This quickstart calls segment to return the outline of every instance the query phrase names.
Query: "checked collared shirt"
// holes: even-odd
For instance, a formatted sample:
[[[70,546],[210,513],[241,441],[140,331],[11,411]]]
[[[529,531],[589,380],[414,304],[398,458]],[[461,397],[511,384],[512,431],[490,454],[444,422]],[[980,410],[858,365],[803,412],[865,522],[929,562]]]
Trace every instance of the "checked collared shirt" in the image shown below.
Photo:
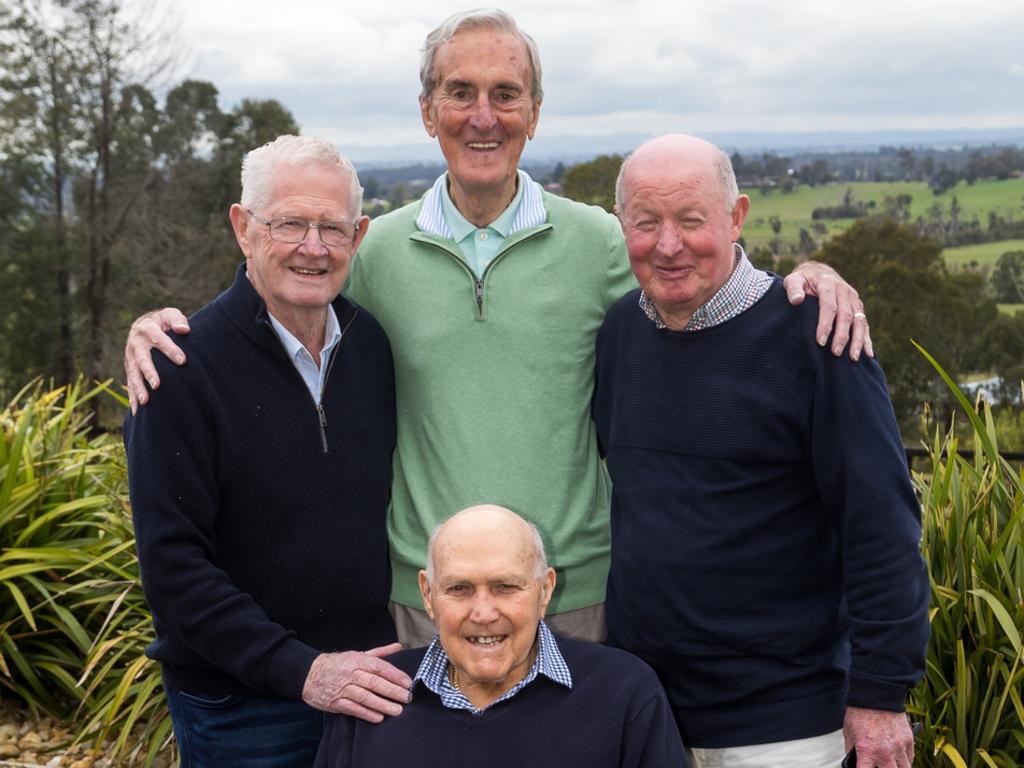
[[[463,693],[452,685],[448,675],[449,658],[441,645],[439,637],[435,636],[424,657],[413,679],[413,683],[421,682],[441,699],[443,706],[452,709],[467,709],[477,714],[483,711],[473,706]],[[541,674],[567,688],[572,689],[572,677],[553,635],[542,619],[538,625],[537,641],[538,651],[534,664],[523,679],[491,705],[510,699]]]

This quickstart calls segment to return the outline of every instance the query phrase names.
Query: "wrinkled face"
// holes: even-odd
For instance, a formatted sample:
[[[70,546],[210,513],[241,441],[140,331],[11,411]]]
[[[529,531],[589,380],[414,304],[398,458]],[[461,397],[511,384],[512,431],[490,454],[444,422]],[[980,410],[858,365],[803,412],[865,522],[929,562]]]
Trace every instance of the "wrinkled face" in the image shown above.
[[[700,157],[677,158],[654,152],[634,159],[624,177],[624,207],[619,213],[632,268],[640,285],[655,304],[662,319],[671,328],[681,329],[694,311],[718,291],[731,275],[735,264],[734,243],[739,237],[749,204],[749,199],[741,195],[732,210],[728,209],[723,190],[710,160]]]
[[[538,578],[531,543],[521,532],[493,526],[470,524],[444,533],[435,546],[433,583],[428,581],[425,572],[421,572],[420,585],[426,610],[437,626],[442,646],[458,672],[460,687],[472,701],[474,694],[483,694],[488,701],[498,698],[522,679],[533,663],[538,622],[544,615],[555,581],[554,570],[549,568],[543,578]]]
[[[515,172],[527,138],[532,139],[539,115],[539,104],[534,104],[530,96],[531,79],[528,55],[525,44],[514,35],[486,28],[461,31],[437,50],[434,65],[436,86],[429,99],[420,101],[423,122],[429,134],[438,139],[452,178],[456,185],[485,193],[500,190],[515,180]]]
[[[237,240],[246,258],[249,278],[272,314],[283,322],[298,313],[325,308],[339,293],[348,273],[352,257],[367,228],[368,219],[362,217],[352,242],[341,246],[324,246],[317,230],[310,228],[302,242],[294,244],[284,243],[271,239],[268,228],[237,204],[231,207],[230,216]],[[315,223],[327,221],[355,221],[350,209],[351,191],[347,176],[333,167],[303,165],[298,167],[282,166],[275,168],[275,176],[266,207],[252,211],[265,221],[279,217],[294,217]]]

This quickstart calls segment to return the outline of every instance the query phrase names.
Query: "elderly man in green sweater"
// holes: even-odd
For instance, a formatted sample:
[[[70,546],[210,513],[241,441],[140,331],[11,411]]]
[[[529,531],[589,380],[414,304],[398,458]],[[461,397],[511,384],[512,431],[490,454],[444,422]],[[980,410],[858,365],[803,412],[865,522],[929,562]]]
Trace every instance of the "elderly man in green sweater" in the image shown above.
[[[554,630],[593,641],[604,639],[603,603],[609,562],[610,481],[600,459],[589,409],[593,387],[594,337],[609,306],[635,284],[618,224],[605,211],[548,194],[517,166],[526,141],[533,137],[542,103],[541,69],[536,43],[502,10],[457,13],[428,35],[422,55],[420,109],[425,130],[440,143],[449,168],[421,199],[376,220],[353,265],[346,294],[375,315],[389,336],[395,361],[398,434],[388,527],[393,570],[392,607],[400,640],[413,646],[428,643],[435,629],[421,608],[416,582],[429,532],[453,510],[489,500],[516,509],[539,528],[559,578],[547,619]],[[822,346],[831,335],[834,354],[872,352],[858,294],[825,265],[806,266],[786,279],[790,301],[800,303],[806,292],[818,294],[822,308],[816,335]],[[133,327],[126,354],[129,394],[134,406],[145,402],[159,382],[149,357],[153,345],[181,364],[185,358],[162,331],[188,332],[183,314],[169,309],[142,317]]]

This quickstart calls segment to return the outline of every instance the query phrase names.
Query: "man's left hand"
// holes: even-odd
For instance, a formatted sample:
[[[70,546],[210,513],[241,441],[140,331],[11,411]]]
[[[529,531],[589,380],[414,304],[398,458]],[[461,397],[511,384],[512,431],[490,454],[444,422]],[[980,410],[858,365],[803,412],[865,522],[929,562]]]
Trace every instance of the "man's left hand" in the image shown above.
[[[911,768],[914,751],[914,736],[905,713],[851,707],[847,708],[844,724],[844,734],[847,750],[856,747],[858,768]]]
[[[797,266],[795,270],[785,278],[784,284],[790,304],[800,304],[808,293],[819,298],[819,318],[816,334],[817,343],[823,347],[832,333],[832,351],[835,356],[840,356],[849,341],[848,353],[851,360],[858,360],[863,350],[869,357],[875,357],[863,304],[856,290],[844,280],[834,269],[823,263],[808,261]]]
[[[403,705],[409,702],[412,682],[408,675],[381,658],[402,650],[402,645],[396,643],[362,652],[322,653],[315,659],[305,682],[302,694],[303,701],[311,707],[324,711],[351,715],[373,723],[379,723],[387,716],[395,716],[401,713]]]

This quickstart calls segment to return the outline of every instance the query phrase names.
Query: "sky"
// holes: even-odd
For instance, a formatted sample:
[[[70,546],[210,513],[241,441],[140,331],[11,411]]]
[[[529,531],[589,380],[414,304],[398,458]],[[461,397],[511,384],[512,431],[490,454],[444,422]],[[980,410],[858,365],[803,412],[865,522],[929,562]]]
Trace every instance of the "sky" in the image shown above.
[[[536,140],[526,155],[626,141],[672,131],[695,133],[725,143],[736,134],[806,134],[831,132],[1018,129],[1024,142],[1024,15],[1017,0],[775,0],[769,3],[734,0],[510,0],[502,5],[539,44],[545,94]],[[292,111],[303,133],[328,137],[356,160],[371,157],[441,159],[421,125],[417,101],[419,52],[426,34],[451,13],[476,6],[447,1],[328,2],[319,0],[166,0],[181,56],[177,76],[208,80],[218,87],[225,110],[244,98],[276,98]]]

